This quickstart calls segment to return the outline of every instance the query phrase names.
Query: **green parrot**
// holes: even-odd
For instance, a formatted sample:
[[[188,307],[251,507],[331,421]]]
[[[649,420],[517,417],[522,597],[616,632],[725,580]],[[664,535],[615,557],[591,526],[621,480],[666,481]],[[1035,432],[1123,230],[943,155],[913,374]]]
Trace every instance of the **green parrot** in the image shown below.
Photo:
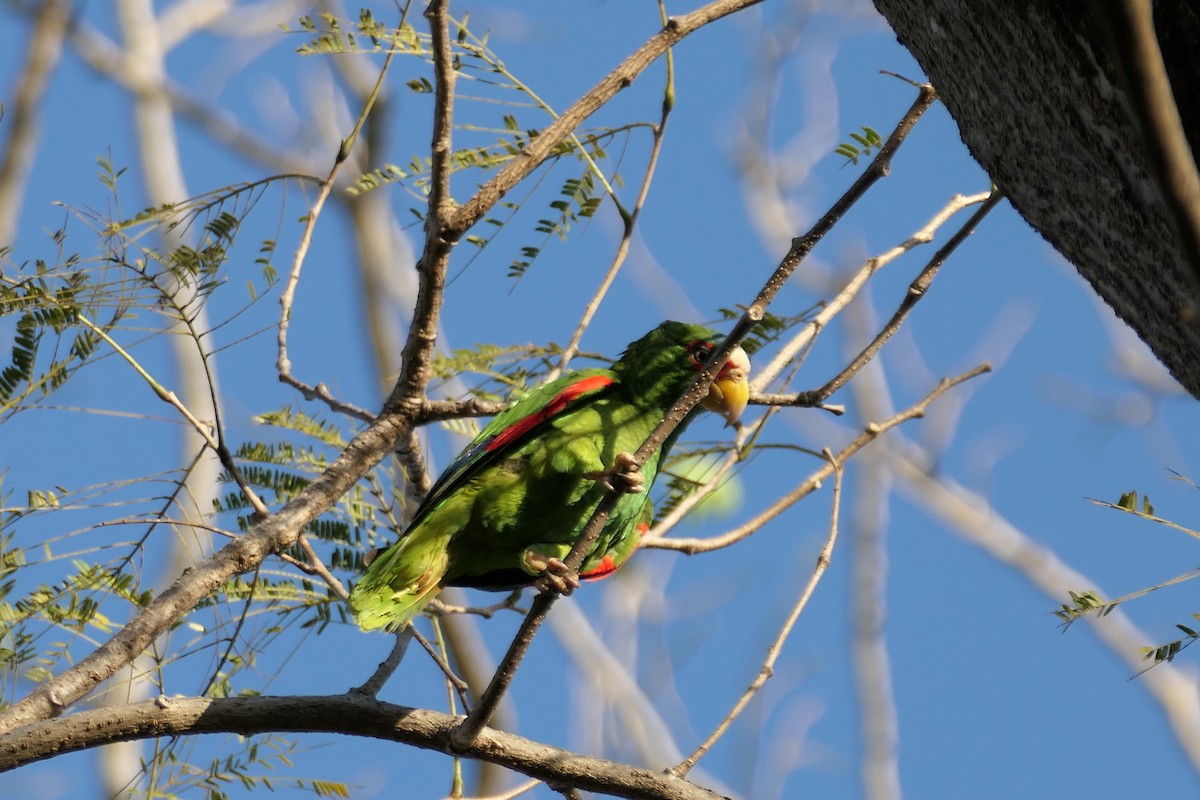
[[[582,579],[598,579],[613,573],[631,556],[653,517],[648,489],[671,445],[701,407],[723,414],[730,423],[737,421],[748,400],[749,359],[741,348],[734,349],[714,380],[710,393],[637,472],[622,469],[725,338],[703,326],[667,321],[630,345],[611,369],[580,369],[537,389],[495,417],[440,476],[398,541],[374,558],[350,595],[349,604],[361,629],[401,630],[446,586],[465,586],[500,591],[530,585],[545,573],[565,593],[575,587],[562,562],[606,492],[622,481],[622,494],[578,573]]]

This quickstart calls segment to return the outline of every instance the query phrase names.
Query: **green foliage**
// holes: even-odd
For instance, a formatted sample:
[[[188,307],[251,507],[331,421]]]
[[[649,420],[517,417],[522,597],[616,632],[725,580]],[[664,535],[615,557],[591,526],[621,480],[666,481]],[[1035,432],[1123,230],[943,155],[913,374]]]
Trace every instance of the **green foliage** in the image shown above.
[[[1165,581],[1127,594],[1112,600],[1104,600],[1094,591],[1069,592],[1071,602],[1062,604],[1055,613],[1066,627],[1081,618],[1091,615],[1102,617],[1108,615],[1119,605],[1163,588],[1184,582],[1200,576],[1200,567],[1185,572]],[[1178,530],[1200,539],[1200,533],[1154,514],[1154,508],[1147,496],[1142,495],[1140,499],[1137,491],[1129,491],[1121,494],[1116,503],[1095,499],[1090,500],[1095,504]],[[1144,658],[1154,664],[1170,661],[1185,647],[1193,643],[1200,635],[1193,627],[1177,623],[1177,628],[1184,633],[1183,637],[1158,645],[1143,647],[1141,651]],[[1195,487],[1195,483],[1176,472],[1174,477]],[[1200,614],[1192,613],[1193,619],[1200,620]]]
[[[432,361],[432,373],[436,381],[464,380],[465,376],[472,374],[482,376],[484,381],[468,385],[468,392],[481,399],[513,401],[540,382],[562,354],[562,348],[553,343],[544,346],[528,345],[501,346],[481,343],[473,348],[459,349],[450,354],[435,354]],[[582,354],[583,358],[600,358]]]
[[[883,141],[879,134],[873,129],[868,126],[862,126],[862,133],[853,132],[849,135],[853,142],[842,142],[834,151],[845,158],[848,163],[857,166],[860,158],[865,158],[871,155],[873,150],[877,152],[882,145]]]
[[[294,757],[297,753],[297,744],[281,736],[271,734],[247,738],[235,752],[213,758],[207,767],[199,767],[179,762],[173,749],[156,752],[153,766],[158,778],[158,796],[177,797],[203,796],[208,800],[229,800],[231,790],[238,790],[237,796],[263,789],[273,793],[284,789],[283,796],[292,796],[295,791],[307,792],[317,797],[347,798],[351,796],[349,785],[339,782],[295,777],[282,774],[282,770],[294,770]]]

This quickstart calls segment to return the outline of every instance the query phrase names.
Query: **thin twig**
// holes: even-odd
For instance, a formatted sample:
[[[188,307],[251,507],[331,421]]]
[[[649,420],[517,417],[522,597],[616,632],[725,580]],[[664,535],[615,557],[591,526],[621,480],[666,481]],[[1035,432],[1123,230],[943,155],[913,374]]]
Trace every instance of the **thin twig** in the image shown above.
[[[507,791],[497,794],[467,798],[448,797],[443,800],[514,800],[521,795],[533,790],[543,783],[537,779],[532,779]]]
[[[234,629],[228,640],[228,644],[218,660],[208,680],[204,689],[200,692],[200,696],[207,696],[219,679],[223,667],[227,664],[240,636],[245,623],[249,615],[251,605],[260,582],[261,572],[256,569],[247,595],[243,603],[241,612],[238,616]]]
[[[455,673],[443,657],[422,634],[416,631],[413,627],[409,625],[413,637],[426,651],[441,671],[449,683],[457,693],[465,711],[469,711],[470,703],[467,694],[469,687],[467,683]]]
[[[292,363],[288,354],[287,340],[295,296],[304,262],[310,248],[317,221],[325,204],[333,189],[339,172],[346,161],[380,93],[394,54],[389,51],[380,70],[373,91],[366,100],[351,132],[341,144],[328,174],[320,186],[316,197],[305,219],[305,226],[293,257],[293,262],[279,300],[281,311],[277,335],[277,351],[276,368],[279,381],[300,391],[307,400],[319,399],[335,411],[369,422],[375,420],[375,415],[358,407],[336,400],[322,382],[313,387],[296,378],[292,372]]]
[[[939,229],[957,213],[967,207],[984,202],[990,195],[989,191],[971,195],[957,194],[924,225],[903,242],[868,260],[845,284],[835,296],[823,304],[819,313],[785,345],[780,349],[767,365],[757,365],[751,388],[760,391],[775,381],[778,375],[811,347],[815,339],[834,318],[843,311],[867,284],[874,274],[885,266],[916,247],[930,243]],[[767,395],[760,399],[766,404],[787,404],[786,396]],[[758,402],[759,398],[752,394],[751,402]],[[827,409],[837,414],[835,406]]]
[[[466,614],[489,619],[499,611],[506,610],[521,610],[517,604],[523,593],[523,589],[516,589],[505,600],[488,606],[468,606],[447,603],[439,596],[434,598],[426,610],[436,616],[446,616]]]
[[[306,572],[320,576],[337,597],[344,602],[349,600],[349,593],[340,580],[330,571],[311,544],[306,535],[302,534],[297,538],[297,543],[308,559]]]
[[[669,769],[668,773],[682,777],[687,774],[724,734],[774,673],[774,666],[791,631],[831,562],[832,553],[838,535],[843,473],[843,462],[838,461],[827,447],[823,452],[835,479],[832,495],[829,531],[825,544],[818,555],[815,566],[801,594],[768,650],[759,672],[731,710],[721,721],[707,739],[690,755],[679,764]]]
[[[767,413],[750,425],[739,424],[736,429],[734,442],[729,446],[717,468],[704,478],[704,484],[689,493],[664,516],[656,522],[648,535],[655,537],[662,537],[677,524],[690,514],[698,505],[724,485],[726,476],[745,458],[747,451],[746,442],[762,430],[767,420],[776,412],[770,408]]]
[[[446,235],[457,239],[481,219],[508,191],[523,180],[549,156],[557,144],[620,91],[629,86],[648,66],[687,36],[703,27],[724,17],[756,4],[762,0],[718,0],[687,14],[669,19],[661,31],[652,37],[579,99],[531,142],[521,154],[512,160],[478,191],[472,199],[456,210],[446,227]]]
[[[775,501],[772,505],[739,527],[718,536],[706,538],[646,538],[641,542],[642,547],[674,550],[693,555],[727,547],[751,535],[803,498],[820,488],[834,471],[830,464],[826,464],[793,490]],[[912,419],[923,417],[929,405],[946,392],[958,385],[991,370],[990,364],[984,363],[954,378],[944,378],[918,403],[880,423],[869,423],[859,435],[835,455],[835,463],[844,464],[857,452],[888,431]]]
[[[98,336],[135,370],[160,399],[177,409],[199,435],[207,446],[218,456],[223,466],[236,481],[243,495],[251,505],[258,516],[265,516],[270,512],[265,504],[237,469],[229,450],[213,436],[213,426],[202,423],[173,392],[162,385],[126,350],[110,336],[103,327],[93,322],[81,312],[77,311],[74,318]]]

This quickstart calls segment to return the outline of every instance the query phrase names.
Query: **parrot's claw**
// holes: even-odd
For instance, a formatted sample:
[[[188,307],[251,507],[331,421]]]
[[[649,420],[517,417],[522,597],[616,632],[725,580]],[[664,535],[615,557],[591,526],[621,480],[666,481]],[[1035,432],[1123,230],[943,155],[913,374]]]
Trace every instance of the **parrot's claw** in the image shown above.
[[[548,557],[530,551],[525,558],[526,563],[530,568],[541,572],[541,576],[535,581],[535,586],[543,591],[549,591],[559,595],[569,596],[581,585],[578,575],[567,567],[563,561],[555,557]]]
[[[608,491],[634,494],[644,492],[645,479],[633,455],[627,452],[616,453],[614,465],[609,469],[595,473],[590,473],[586,476],[603,485]]]

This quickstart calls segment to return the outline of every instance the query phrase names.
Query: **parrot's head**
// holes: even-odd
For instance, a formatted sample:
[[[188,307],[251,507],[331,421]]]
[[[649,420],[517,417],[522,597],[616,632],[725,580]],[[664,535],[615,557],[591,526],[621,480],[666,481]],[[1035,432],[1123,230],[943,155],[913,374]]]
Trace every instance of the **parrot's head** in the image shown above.
[[[725,340],[724,336],[703,326],[672,321],[667,321],[631,345],[614,368],[643,398],[667,407],[690,385],[699,371],[705,368],[713,355]],[[707,396],[700,402],[700,407],[721,414],[731,424],[737,421],[748,402],[750,361],[742,347],[735,347],[719,369]]]

